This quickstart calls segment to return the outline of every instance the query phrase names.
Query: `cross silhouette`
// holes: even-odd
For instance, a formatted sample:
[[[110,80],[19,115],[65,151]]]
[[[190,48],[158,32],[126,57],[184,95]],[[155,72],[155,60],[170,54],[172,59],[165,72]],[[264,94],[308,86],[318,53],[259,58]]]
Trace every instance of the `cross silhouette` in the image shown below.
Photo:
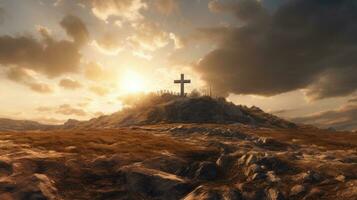
[[[191,80],[185,80],[184,78],[184,74],[181,74],[181,79],[179,80],[174,80],[174,83],[180,83],[181,93],[180,91],[180,96],[183,97],[185,96],[184,88],[184,84],[187,83],[191,83]]]

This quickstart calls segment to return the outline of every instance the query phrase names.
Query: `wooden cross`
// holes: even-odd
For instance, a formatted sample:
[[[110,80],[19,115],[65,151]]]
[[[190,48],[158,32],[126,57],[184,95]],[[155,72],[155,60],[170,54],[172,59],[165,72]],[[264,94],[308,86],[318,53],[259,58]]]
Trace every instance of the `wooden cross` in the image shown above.
[[[184,84],[187,83],[191,83],[191,80],[185,80],[184,78],[184,74],[181,74],[181,79],[179,80],[174,80],[174,83],[180,83],[181,90],[180,95],[182,97],[186,96],[185,95],[184,88]]]

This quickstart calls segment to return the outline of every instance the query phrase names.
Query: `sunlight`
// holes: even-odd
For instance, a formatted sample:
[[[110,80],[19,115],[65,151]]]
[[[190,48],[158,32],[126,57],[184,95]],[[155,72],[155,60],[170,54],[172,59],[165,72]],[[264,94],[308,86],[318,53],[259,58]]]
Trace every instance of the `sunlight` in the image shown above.
[[[122,82],[121,82],[123,90],[130,93],[141,92],[145,90],[143,78],[137,73],[133,71],[126,71],[124,74],[123,78],[122,76]]]

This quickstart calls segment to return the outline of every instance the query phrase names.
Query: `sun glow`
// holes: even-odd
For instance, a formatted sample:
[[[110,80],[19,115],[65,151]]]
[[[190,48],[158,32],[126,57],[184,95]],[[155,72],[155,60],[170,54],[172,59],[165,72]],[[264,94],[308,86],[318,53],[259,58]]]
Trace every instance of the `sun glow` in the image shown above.
[[[124,76],[123,75],[121,85],[122,83],[122,89],[127,92],[132,93],[139,92],[143,92],[145,89],[144,85],[144,81],[142,77],[137,73],[133,71],[125,71]]]

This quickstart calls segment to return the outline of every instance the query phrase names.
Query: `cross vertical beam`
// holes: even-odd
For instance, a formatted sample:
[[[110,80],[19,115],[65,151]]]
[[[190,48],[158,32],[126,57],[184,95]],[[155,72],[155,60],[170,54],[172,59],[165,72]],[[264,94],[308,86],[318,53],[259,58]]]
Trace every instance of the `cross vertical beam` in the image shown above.
[[[191,83],[191,80],[185,80],[184,78],[184,74],[181,74],[181,79],[179,80],[174,80],[174,83],[179,83],[180,85],[180,96],[183,97],[185,96],[184,88],[184,84],[187,83]]]

